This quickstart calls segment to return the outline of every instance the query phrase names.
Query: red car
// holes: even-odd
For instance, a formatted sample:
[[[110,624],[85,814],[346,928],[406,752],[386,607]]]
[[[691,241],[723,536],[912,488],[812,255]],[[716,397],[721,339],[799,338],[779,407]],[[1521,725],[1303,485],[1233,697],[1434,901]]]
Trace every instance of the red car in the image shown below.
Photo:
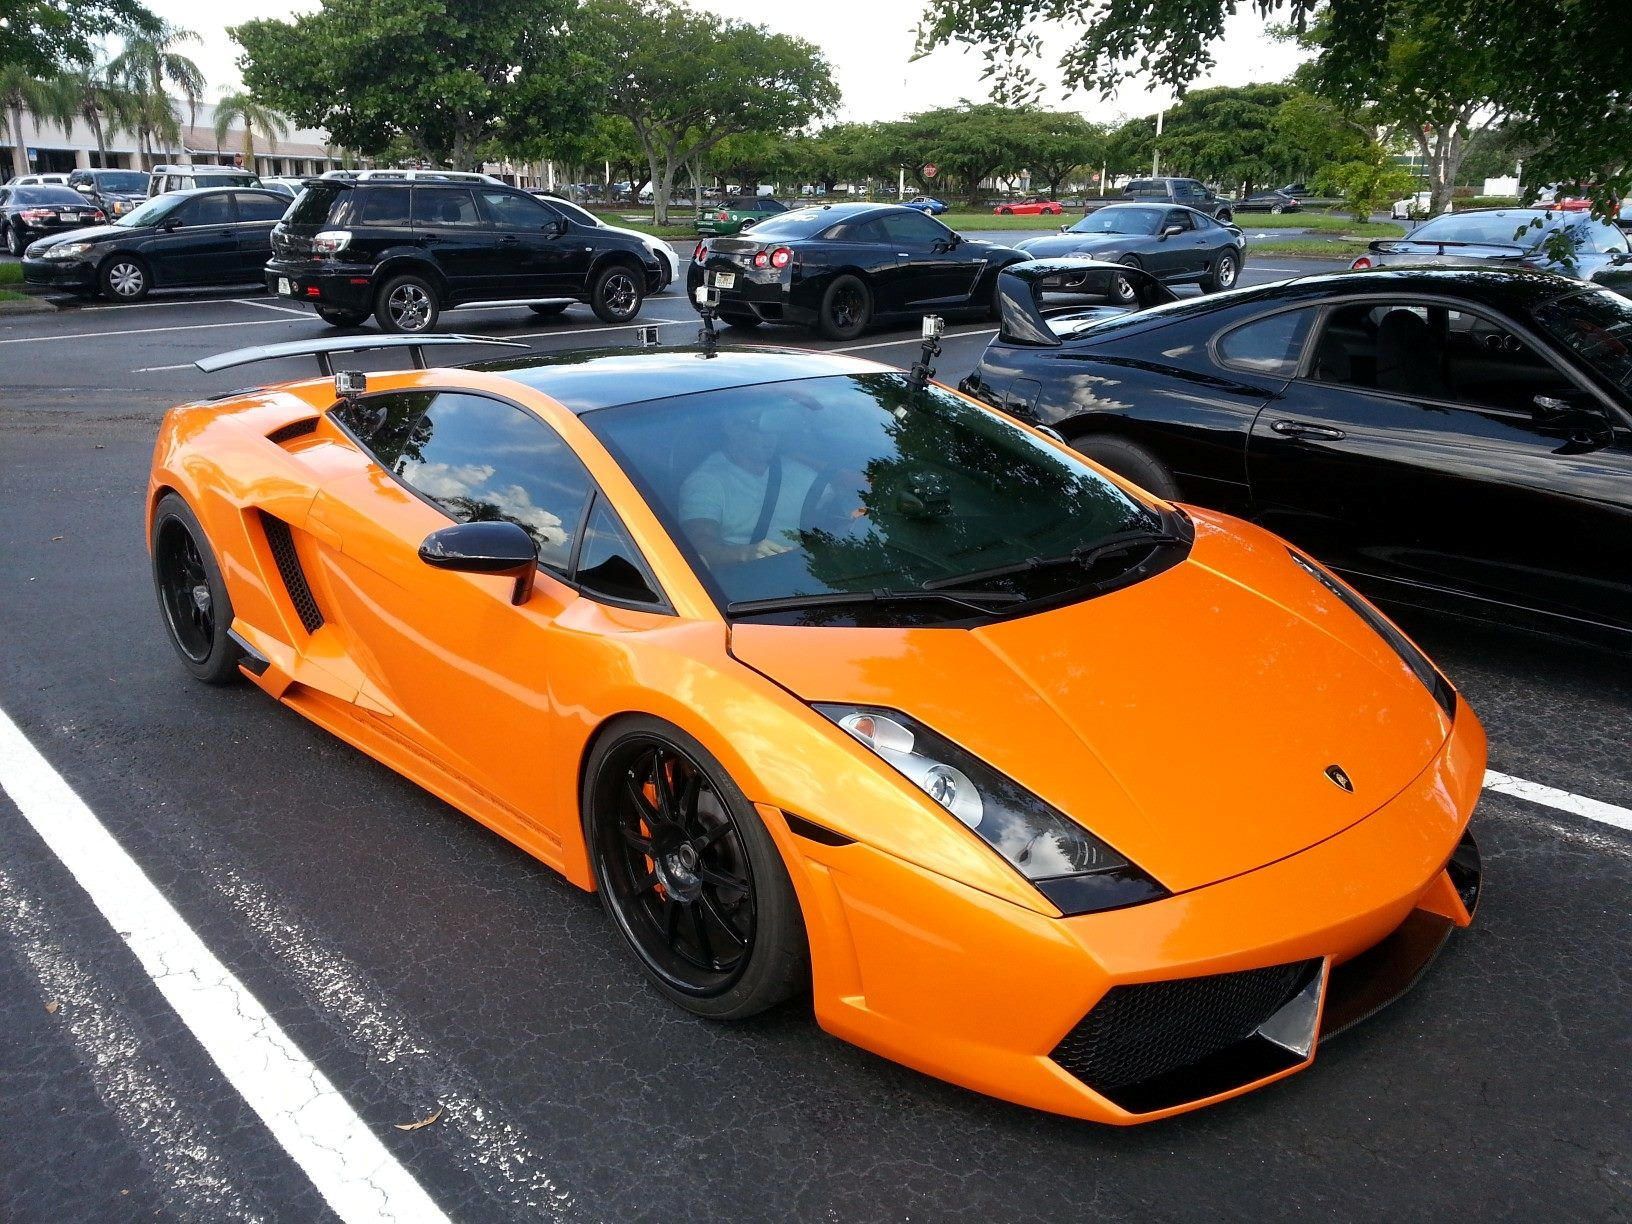
[[[1060,215],[1063,211],[1062,205],[1055,201],[1032,197],[1021,201],[1005,202],[994,207],[994,213],[998,215]]]

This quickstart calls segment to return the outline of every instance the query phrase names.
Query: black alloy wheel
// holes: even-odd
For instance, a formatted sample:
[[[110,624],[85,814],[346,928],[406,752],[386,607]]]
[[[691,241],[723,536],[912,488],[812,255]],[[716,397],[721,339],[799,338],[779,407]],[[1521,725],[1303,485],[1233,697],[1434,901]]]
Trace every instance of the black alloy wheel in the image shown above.
[[[808,980],[807,954],[797,902],[779,855],[751,805],[702,747],[679,730],[651,718],[632,718],[596,745],[586,776],[585,809],[586,838],[603,904],[644,968],[667,997],[696,1014],[723,1019],[751,1015],[785,999]]]
[[[9,253],[17,257],[22,257],[26,248],[26,244],[22,236],[14,226],[7,226],[6,231],[6,246]]]
[[[613,264],[604,269],[596,279],[591,298],[592,311],[605,323],[616,324],[627,322],[638,315],[644,299],[644,273],[636,273],[624,264]]]
[[[818,330],[824,338],[836,340],[851,340],[860,335],[872,318],[872,298],[868,287],[857,276],[845,274],[835,278],[824,293],[818,320]]]
[[[198,679],[215,685],[237,677],[240,652],[228,633],[234,614],[218,565],[196,516],[179,495],[167,492],[156,505],[150,536],[153,575],[156,593],[172,643],[187,669]]]

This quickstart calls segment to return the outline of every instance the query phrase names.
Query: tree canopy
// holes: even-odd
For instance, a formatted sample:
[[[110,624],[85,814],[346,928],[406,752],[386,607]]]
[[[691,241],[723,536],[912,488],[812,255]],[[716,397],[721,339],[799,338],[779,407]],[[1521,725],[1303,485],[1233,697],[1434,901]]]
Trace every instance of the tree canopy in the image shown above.
[[[96,58],[99,43],[108,37],[157,32],[160,20],[138,0],[4,0],[0,5],[0,64],[35,77],[45,77],[72,65],[88,63]]]

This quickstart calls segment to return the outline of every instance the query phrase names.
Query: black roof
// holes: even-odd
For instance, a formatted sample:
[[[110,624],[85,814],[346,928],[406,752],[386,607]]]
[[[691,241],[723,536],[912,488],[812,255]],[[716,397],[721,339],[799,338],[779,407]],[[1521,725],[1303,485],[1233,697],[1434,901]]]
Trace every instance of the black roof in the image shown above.
[[[1300,292],[1325,295],[1358,295],[1394,292],[1437,293],[1462,297],[1511,310],[1526,310],[1566,294],[1595,287],[1590,283],[1540,270],[1501,268],[1391,266],[1366,270],[1351,270],[1305,275],[1279,286],[1264,286],[1266,290],[1280,289],[1292,297]]]
[[[469,368],[500,374],[549,396],[574,413],[654,399],[814,377],[875,373],[886,367],[868,361],[828,352],[760,347],[718,347],[711,353],[697,346],[658,347],[598,349],[536,355],[478,363]]]

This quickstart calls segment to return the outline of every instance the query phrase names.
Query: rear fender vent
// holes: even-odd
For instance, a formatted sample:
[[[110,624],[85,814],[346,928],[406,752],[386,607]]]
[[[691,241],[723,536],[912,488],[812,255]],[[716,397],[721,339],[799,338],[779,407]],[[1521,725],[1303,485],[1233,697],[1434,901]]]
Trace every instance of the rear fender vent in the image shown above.
[[[312,434],[317,429],[317,417],[310,417],[292,421],[268,433],[267,439],[277,445],[283,446],[302,437]]]
[[[289,598],[306,632],[313,633],[326,622],[315,600],[299,560],[290,528],[284,521],[262,512],[261,518],[274,561]]]

